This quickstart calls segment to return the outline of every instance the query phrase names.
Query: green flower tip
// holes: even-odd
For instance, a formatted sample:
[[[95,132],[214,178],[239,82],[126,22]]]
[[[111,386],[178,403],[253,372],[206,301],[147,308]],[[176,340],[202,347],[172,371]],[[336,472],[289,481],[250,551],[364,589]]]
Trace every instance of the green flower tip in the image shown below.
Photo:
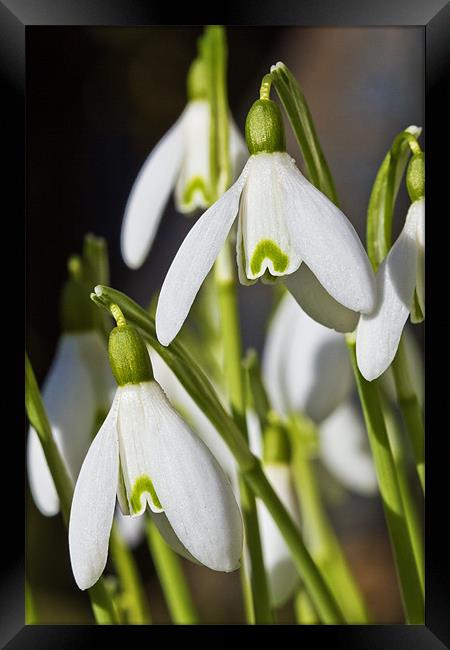
[[[286,431],[279,418],[274,412],[270,412],[268,416],[268,425],[265,430],[263,436],[263,459],[264,463],[288,463],[290,460],[291,453],[289,440]]]
[[[119,317],[118,326],[113,329],[110,334],[108,347],[110,364],[114,376],[119,386],[123,386],[127,384],[136,384],[153,380],[153,373],[150,358],[145,344],[141,336],[136,329],[126,324],[125,318],[123,323]]]
[[[283,152],[286,150],[284,128],[281,112],[277,104],[269,99],[258,99],[252,106],[247,116],[245,128],[245,135],[248,148],[251,155],[262,153],[272,153],[276,151]]]
[[[89,287],[85,279],[83,259],[79,255],[74,255],[69,258],[67,266],[68,267],[69,277],[64,286],[62,292],[60,306],[60,316],[63,332],[68,333],[78,333],[95,329],[96,322],[95,317],[96,312],[89,298]]]
[[[156,507],[162,510],[162,508],[151,479],[146,475],[142,475],[135,481],[130,498],[130,504],[132,509],[135,514],[141,512],[143,506],[141,502],[141,498],[144,493],[148,493]]]
[[[187,80],[187,88],[188,100],[190,101],[207,99],[208,95],[208,81],[207,74],[208,72],[207,67],[203,59],[197,58],[192,63],[189,69]]]
[[[266,239],[259,242],[254,251],[250,263],[250,267],[253,274],[257,274],[260,270],[263,262],[266,258],[272,261],[274,270],[279,273],[283,273],[287,268],[289,261],[289,257],[280,249],[276,243],[268,239]]]
[[[423,151],[412,156],[408,166],[406,177],[406,183],[409,196],[412,202],[416,201],[424,197],[425,193],[425,157]]]

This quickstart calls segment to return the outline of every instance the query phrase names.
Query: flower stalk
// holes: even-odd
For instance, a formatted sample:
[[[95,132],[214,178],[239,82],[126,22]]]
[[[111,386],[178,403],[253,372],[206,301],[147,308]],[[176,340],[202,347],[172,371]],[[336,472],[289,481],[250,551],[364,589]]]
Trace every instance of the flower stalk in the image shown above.
[[[146,517],[146,531],[148,544],[171,617],[173,622],[177,624],[198,624],[200,620],[194,604],[192,600],[189,588],[182,570],[181,561],[165,542],[161,536],[155,524],[150,517]]]

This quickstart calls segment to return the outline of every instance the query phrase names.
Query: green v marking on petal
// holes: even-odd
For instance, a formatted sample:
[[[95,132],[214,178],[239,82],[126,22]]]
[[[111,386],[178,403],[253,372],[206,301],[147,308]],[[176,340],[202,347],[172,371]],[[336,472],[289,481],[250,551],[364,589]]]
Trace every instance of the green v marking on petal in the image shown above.
[[[259,242],[255,249],[250,262],[251,273],[256,274],[260,271],[263,261],[267,258],[272,261],[274,270],[279,273],[282,273],[287,268],[289,261],[289,257],[272,240],[266,239]]]
[[[132,489],[130,500],[130,504],[133,511],[135,514],[141,510],[141,495],[146,492],[149,493],[155,506],[158,508],[163,509],[161,505],[152,482],[150,478],[146,475],[142,475],[137,478]]]
[[[190,180],[185,187],[182,196],[182,203],[188,205],[192,202],[195,191],[200,191],[203,195],[207,203],[212,203],[212,198],[207,188],[205,180],[199,176],[193,176]]]

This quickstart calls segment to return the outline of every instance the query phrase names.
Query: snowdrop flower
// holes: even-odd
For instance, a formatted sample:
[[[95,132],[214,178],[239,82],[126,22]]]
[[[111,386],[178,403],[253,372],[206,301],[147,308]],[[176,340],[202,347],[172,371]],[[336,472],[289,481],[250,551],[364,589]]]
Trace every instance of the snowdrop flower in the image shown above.
[[[356,352],[358,366],[362,374],[370,382],[381,375],[392,362],[396,354],[404,326],[414,306],[415,294],[423,316],[425,312],[424,295],[424,261],[425,227],[424,166],[424,153],[414,155],[409,164],[407,174],[407,185],[412,203],[408,211],[403,229],[386,257],[381,264],[376,275],[378,302],[376,309],[371,314],[362,314],[357,328],[356,341]]]
[[[350,331],[356,326],[359,312],[371,312],[375,305],[375,282],[368,258],[354,228],[339,209],[304,177],[286,151],[281,113],[277,105],[268,98],[253,103],[246,120],[246,137],[250,156],[238,180],[201,217],[187,235],[169,269],[161,290],[156,315],[157,338],[164,345],[168,345],[178,333],[189,311],[200,286],[211,269],[237,217],[237,262],[241,284],[252,284],[260,278],[270,282],[282,277],[287,281],[287,286],[306,311],[329,327]]]
[[[256,455],[263,459],[263,468],[267,478],[279,498],[295,522],[300,525],[300,519],[289,461],[289,445],[284,432],[274,421],[265,432],[263,438],[257,415],[250,409],[246,417],[251,451]],[[271,603],[273,607],[279,607],[292,597],[299,582],[299,576],[289,548],[264,503],[258,499],[257,504],[258,519],[264,563],[266,569]]]
[[[84,295],[79,295],[80,287],[76,279],[70,278],[63,291],[63,332],[58,343],[54,359],[43,385],[42,394],[55,442],[66,464],[68,472],[72,479],[76,479],[91,439],[96,416],[99,411],[106,411],[110,403],[110,395],[113,379],[107,357],[107,351],[87,312],[83,307]],[[59,511],[59,501],[52,477],[38,436],[34,428],[30,426],[27,444],[27,463],[29,483],[34,502],[44,516],[55,516]]]
[[[337,408],[319,427],[319,447],[322,461],[332,474],[348,489],[367,496],[376,495],[378,488],[377,480],[363,419],[354,406],[349,400]]]
[[[106,564],[110,532],[117,498],[123,514],[135,517],[143,514],[148,506],[162,535],[174,550],[214,570],[228,572],[237,569],[242,550],[243,530],[241,515],[230,485],[217,462],[207,447],[189,428],[173,408],[154,377],[147,349],[137,330],[127,325],[118,307],[113,305],[111,309],[119,325],[111,331],[109,344],[110,362],[118,386],[110,411],[90,447],[79,474],[74,493],[69,522],[69,546],[72,568],[78,587],[84,590],[96,583]]]
[[[363,494],[371,494],[376,488],[376,480],[370,453],[367,446],[365,429],[362,419],[351,405],[350,400],[354,387],[348,353],[343,336],[317,323],[305,313],[287,292],[281,300],[270,325],[263,354],[262,367],[264,381],[273,406],[277,412],[287,418],[292,414],[299,413],[305,414],[318,426],[319,452],[323,461],[333,475],[345,486]]]
[[[262,369],[264,381],[274,409],[285,417],[296,412],[302,412],[317,424],[326,418],[340,404],[349,396],[353,386],[351,365],[343,336],[316,322],[305,313],[287,291],[280,301],[269,327],[262,358]]]
[[[123,258],[129,267],[135,269],[142,265],[150,249],[171,191],[175,188],[175,205],[178,212],[189,214],[199,208],[206,208],[212,201],[210,171],[210,106],[207,97],[207,89],[203,62],[199,59],[192,64],[188,78],[188,94],[189,100],[186,107],[176,122],[157,144],[145,161],[134,183],[126,205],[121,236],[121,245]],[[245,143],[231,116],[229,122],[229,144],[233,178],[240,173],[246,158],[246,150]]]

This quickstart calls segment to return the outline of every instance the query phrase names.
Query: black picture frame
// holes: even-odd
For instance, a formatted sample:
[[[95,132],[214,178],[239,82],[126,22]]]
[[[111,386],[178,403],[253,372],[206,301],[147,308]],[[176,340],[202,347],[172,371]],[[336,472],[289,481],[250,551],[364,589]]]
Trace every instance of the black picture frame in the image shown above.
[[[448,89],[445,77],[450,59],[450,7],[445,0],[394,0],[378,2],[355,0],[337,2],[333,0],[289,0],[281,3],[247,2],[219,17],[200,16],[189,6],[189,24],[218,23],[232,25],[371,26],[422,26],[425,34],[426,58],[427,209],[436,220],[426,235],[431,238],[440,217],[448,221],[448,216],[442,212],[448,185],[445,161],[441,166],[437,152],[446,150],[442,139],[448,130],[445,121],[450,113],[444,99]],[[16,224],[22,223],[26,204],[25,189],[25,33],[35,25],[107,26],[166,24],[176,13],[172,7],[160,8],[143,0],[0,0],[0,66],[2,90],[3,134],[2,153],[7,163],[3,192]],[[399,648],[436,650],[450,645],[449,561],[450,539],[447,530],[448,490],[445,494],[448,432],[443,429],[427,439],[426,578],[426,622],[424,626],[389,625],[367,626],[288,626],[264,629],[263,634],[289,635],[297,643],[327,643],[334,648],[382,649]],[[17,436],[4,434],[5,453],[12,476],[3,471],[3,495],[15,494],[5,502],[12,503],[3,515],[12,516],[11,510],[18,510],[18,523],[3,528],[2,573],[0,591],[0,644],[9,648],[86,648],[105,641],[105,634],[114,634],[113,640],[132,642],[146,630],[138,626],[99,627],[95,626],[24,626],[24,560],[23,553],[24,523],[20,508],[20,494],[25,485],[24,441],[18,445],[17,417],[12,426]],[[439,375],[439,364],[446,370],[446,360],[433,358],[433,341],[445,340],[450,323],[450,316],[432,308],[439,303],[439,287],[434,283],[435,273],[427,243],[427,292],[428,308],[426,338],[426,384],[427,428],[432,414],[439,416],[439,406],[448,400],[441,382],[430,380],[430,366],[433,359],[433,374]],[[250,639],[259,628],[227,626],[218,631],[215,627],[182,628],[183,644],[203,633],[223,644]],[[180,629],[175,626],[152,628],[152,635],[162,633],[165,639],[179,638]],[[441,238],[437,236],[431,241],[433,257],[449,255]]]

